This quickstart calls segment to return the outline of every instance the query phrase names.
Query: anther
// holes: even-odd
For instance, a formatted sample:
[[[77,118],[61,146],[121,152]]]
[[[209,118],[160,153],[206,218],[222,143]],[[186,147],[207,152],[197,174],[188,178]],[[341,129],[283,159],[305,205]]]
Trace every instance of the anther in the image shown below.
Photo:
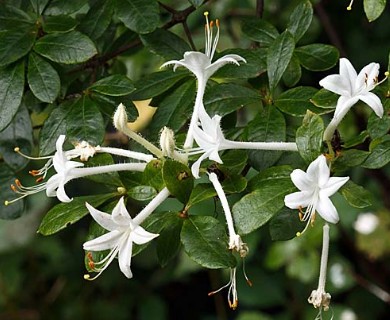
[[[13,185],[12,183],[10,187],[13,192],[17,192],[17,189],[14,184]]]
[[[210,29],[213,28],[214,24],[214,21],[210,21],[210,25],[209,23]]]
[[[229,307],[233,310],[235,310],[238,306],[238,300],[235,300],[233,303],[229,301]]]
[[[11,203],[9,201],[5,200],[4,203],[5,206],[7,206]]]
[[[15,182],[16,186],[20,188],[22,185],[19,179],[15,179]]]
[[[39,183],[43,181],[43,177],[40,177],[36,179],[36,183]]]
[[[220,27],[219,20],[220,19],[216,19],[216,25],[218,29]]]
[[[348,5],[347,10],[350,11],[352,10],[352,5],[354,0],[351,0],[350,4]]]
[[[20,152],[20,148],[19,147],[15,147],[14,150],[14,152],[19,153]]]

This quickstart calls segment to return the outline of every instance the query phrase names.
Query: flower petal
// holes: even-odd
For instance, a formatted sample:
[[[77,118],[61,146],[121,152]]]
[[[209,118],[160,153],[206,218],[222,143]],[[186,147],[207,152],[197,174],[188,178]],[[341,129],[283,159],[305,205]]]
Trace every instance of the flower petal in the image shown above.
[[[321,188],[320,193],[321,194],[328,197],[332,196],[335,193],[349,180],[349,177],[331,177],[326,184]]]
[[[110,249],[115,247],[119,244],[118,243],[123,235],[123,233],[118,231],[119,230],[115,230],[98,237],[92,240],[88,241],[83,244],[83,249],[87,251],[101,251]]]
[[[302,191],[308,191],[312,189],[313,187],[314,182],[311,178],[309,174],[300,169],[294,169],[290,176],[292,181],[297,188]]]
[[[124,242],[119,246],[118,260],[120,269],[125,276],[130,279],[133,275],[130,268],[131,264],[132,252],[133,241],[129,235]]]
[[[159,236],[159,234],[149,233],[151,232],[146,231],[143,227],[139,226],[135,226],[137,227],[133,229],[130,235],[131,238],[133,242],[139,245],[144,244],[150,241]]]
[[[124,197],[121,197],[120,199],[114,208],[112,212],[112,221],[118,226],[130,227],[132,220],[128,212],[124,203]]]
[[[198,160],[193,163],[191,167],[191,171],[193,176],[197,179],[199,179],[199,172],[200,166],[202,161],[208,157],[210,152],[206,152],[198,158]]]
[[[303,208],[309,206],[312,201],[313,195],[313,191],[299,191],[301,192],[296,192],[289,194],[285,196],[284,201],[285,205],[291,209],[297,209],[301,207]]]
[[[86,202],[86,206],[89,212],[95,221],[101,226],[105,229],[109,231],[113,231],[117,229],[117,225],[113,220],[113,219],[112,215],[106,213],[98,210],[94,208],[94,207],[87,203]]]
[[[372,90],[376,85],[380,67],[378,63],[371,63],[367,65],[359,72],[359,74],[356,80],[355,87],[354,89],[356,93],[363,92],[367,92]]]
[[[62,183],[60,183],[57,189],[56,194],[59,201],[66,203],[70,202],[74,199],[73,198],[69,198],[66,193],[64,188],[64,184]]]
[[[338,100],[336,108],[334,114],[334,118],[338,118],[341,120],[353,105],[356,104],[359,99],[358,97],[354,96],[355,97],[350,97],[340,96]]]
[[[345,58],[341,58],[339,64],[340,76],[345,80],[348,85],[348,89],[351,94],[354,90],[355,85],[357,77],[357,73],[355,69],[352,65],[349,60]]]
[[[333,74],[335,75],[330,75],[326,77],[319,82],[319,84],[327,90],[343,96],[350,96],[351,94],[349,81],[343,78],[339,75],[337,74]]]
[[[206,79],[210,78],[215,72],[225,65],[229,63],[233,63],[234,64],[239,65],[239,61],[247,62],[246,61],[246,60],[240,56],[234,54],[230,54],[222,57],[217,60],[205,68],[205,73]]]
[[[378,96],[373,93],[369,92],[368,92],[363,95],[360,95],[356,98],[358,98],[370,106],[370,107],[375,113],[378,117],[382,117],[384,112],[382,103]]]
[[[335,224],[339,221],[339,217],[337,211],[335,207],[329,198],[329,197],[325,196],[320,193],[316,206],[315,210],[320,214],[322,218],[328,222]]]
[[[308,166],[307,173],[312,180],[313,180],[315,184],[319,185],[319,180],[323,181],[326,176],[326,180],[329,178],[330,172],[329,168],[326,163],[326,159],[324,155],[320,155]]]

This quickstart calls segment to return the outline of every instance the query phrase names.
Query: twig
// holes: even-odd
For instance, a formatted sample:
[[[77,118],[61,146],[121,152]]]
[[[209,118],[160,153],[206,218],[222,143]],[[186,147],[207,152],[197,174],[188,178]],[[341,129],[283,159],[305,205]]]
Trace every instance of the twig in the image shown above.
[[[262,18],[263,17],[264,9],[264,0],[257,0],[256,3],[256,17]]]

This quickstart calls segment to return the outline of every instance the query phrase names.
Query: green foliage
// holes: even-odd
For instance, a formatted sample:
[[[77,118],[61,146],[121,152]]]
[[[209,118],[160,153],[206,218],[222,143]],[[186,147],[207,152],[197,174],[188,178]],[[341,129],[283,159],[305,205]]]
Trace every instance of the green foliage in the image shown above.
[[[375,20],[379,17],[380,17],[384,10],[386,6],[386,0],[364,0],[364,10],[366,14],[368,20],[371,22]]]

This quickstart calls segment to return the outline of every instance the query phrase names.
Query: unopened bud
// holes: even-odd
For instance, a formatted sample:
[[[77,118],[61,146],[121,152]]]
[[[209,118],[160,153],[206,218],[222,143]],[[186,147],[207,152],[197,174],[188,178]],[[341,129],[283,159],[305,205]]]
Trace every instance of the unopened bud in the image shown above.
[[[120,103],[115,112],[113,118],[113,123],[116,129],[120,131],[123,131],[123,127],[124,129],[127,125],[128,119],[125,107],[122,103]]]
[[[174,157],[175,145],[175,140],[173,131],[169,128],[168,127],[164,127],[161,132],[160,137],[160,147],[165,157],[166,156],[172,158]]]

